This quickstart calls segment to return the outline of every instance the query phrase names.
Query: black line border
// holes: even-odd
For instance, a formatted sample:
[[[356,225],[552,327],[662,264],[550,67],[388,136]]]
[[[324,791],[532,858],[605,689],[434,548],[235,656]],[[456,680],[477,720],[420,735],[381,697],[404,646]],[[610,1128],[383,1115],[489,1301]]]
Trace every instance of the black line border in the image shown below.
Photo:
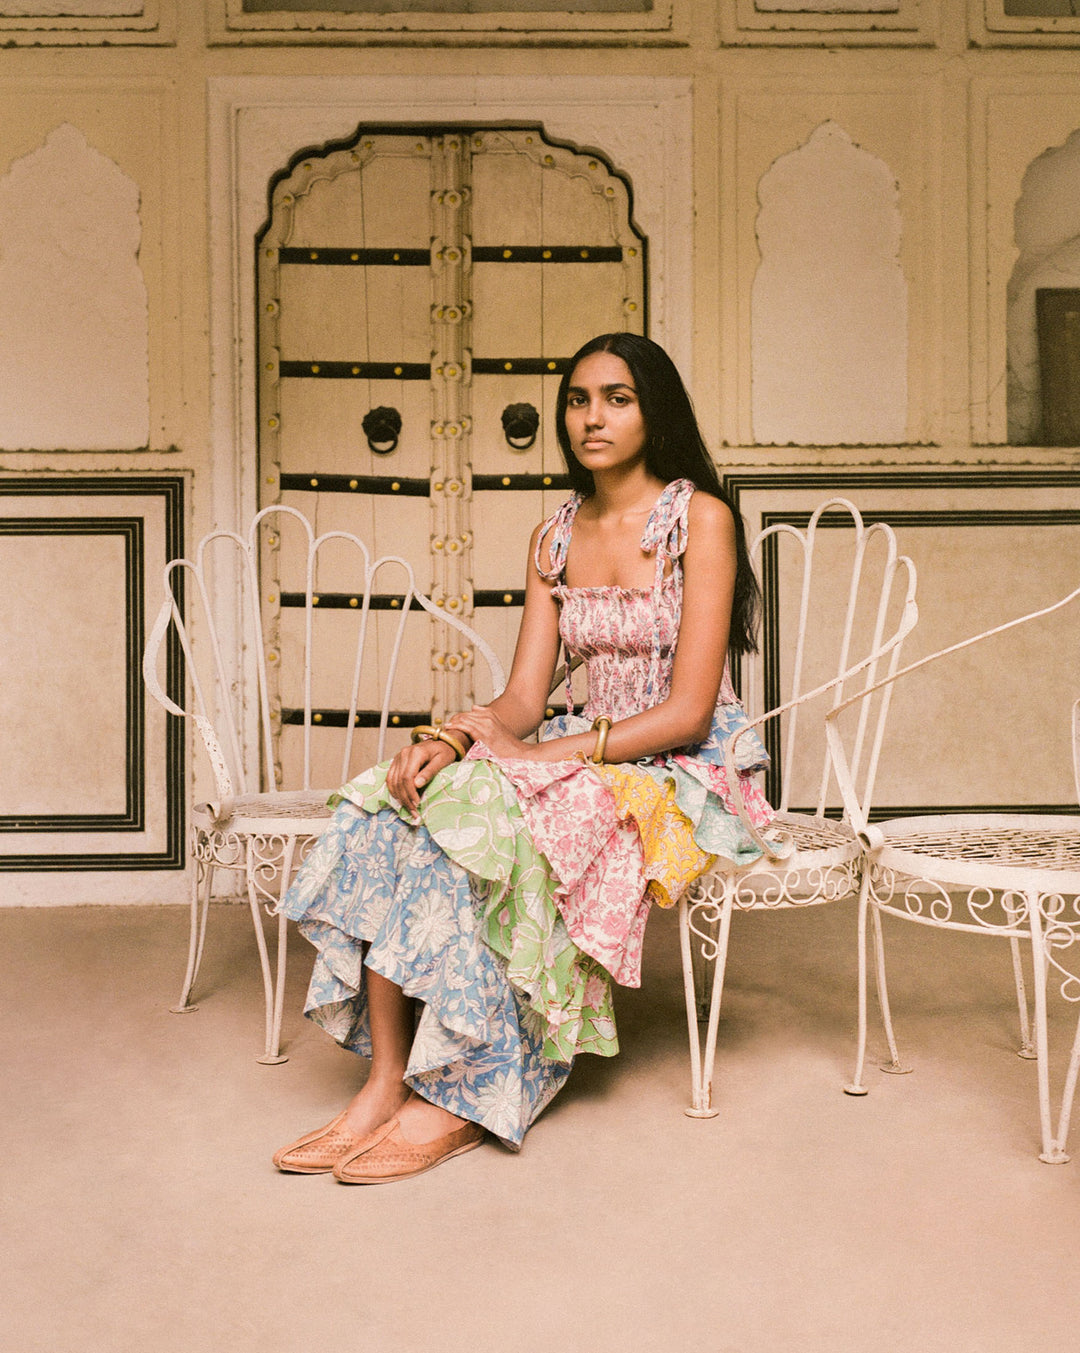
[[[49,832],[144,831],[146,815],[144,771],[145,741],[145,695],[139,671],[140,640],[145,631],[145,602],[142,582],[145,566],[143,518],[103,517],[0,517],[0,536],[7,538],[18,536],[118,536],[123,540],[125,613],[125,810],[121,813],[45,814],[0,814],[0,833]]]

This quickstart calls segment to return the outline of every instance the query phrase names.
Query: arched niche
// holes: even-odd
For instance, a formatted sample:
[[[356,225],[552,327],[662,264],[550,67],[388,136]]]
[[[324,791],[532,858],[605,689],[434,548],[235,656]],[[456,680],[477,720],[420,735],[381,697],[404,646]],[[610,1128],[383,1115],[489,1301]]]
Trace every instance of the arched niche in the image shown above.
[[[760,180],[757,236],[761,260],[752,291],[752,410],[755,441],[765,444],[894,444],[907,439],[907,286],[900,260],[901,221],[898,184],[888,166],[878,157],[856,145],[838,124],[826,120],[801,147],[779,158]]]
[[[139,260],[141,233],[138,186],[113,161],[89,145],[79,129],[65,123],[51,132],[42,146],[14,163],[0,183],[0,389],[0,445],[10,449],[129,450],[145,447],[149,437],[148,310],[147,291]]]
[[[1039,288],[1080,288],[1080,130],[1076,130],[1062,145],[1048,149],[1032,161],[1025,173],[1015,211],[1015,235],[1018,257],[1007,287],[1007,376],[1008,440],[1011,445],[1037,444],[1041,441],[1042,409],[1035,294]]]

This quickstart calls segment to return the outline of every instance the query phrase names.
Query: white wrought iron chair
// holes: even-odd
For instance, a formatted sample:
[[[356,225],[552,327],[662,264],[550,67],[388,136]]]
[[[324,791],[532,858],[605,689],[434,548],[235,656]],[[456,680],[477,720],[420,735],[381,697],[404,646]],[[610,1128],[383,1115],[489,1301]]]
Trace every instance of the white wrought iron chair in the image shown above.
[[[366,765],[383,759],[389,732],[430,718],[394,712],[392,703],[404,678],[412,686],[412,703],[430,699],[430,634],[422,635],[422,661],[403,662],[411,613],[424,612],[461,633],[466,646],[440,656],[451,671],[483,660],[493,696],[505,685],[501,664],[489,645],[460,619],[435,605],[418,590],[412,567],[397,555],[372,559],[364,541],[345,531],[330,531],[316,537],[309,521],[293,507],[271,506],[256,514],[246,535],[216,529],[201,541],[193,559],[174,559],[164,570],[165,597],[144,651],[143,672],[148,691],[173,715],[193,717],[211,764],[216,799],[194,805],[190,842],[194,862],[188,959],[177,1013],[196,1009],[189,999],[201,965],[214,872],[222,869],[242,874],[253,919],[265,994],[265,1047],[257,1061],[270,1064],[285,1061],[280,1044],[286,958],[286,917],[278,915],[276,967],[272,970],[260,911],[274,911],[296,868],[329,819],[328,795]],[[259,551],[277,548],[283,530],[303,532],[302,570],[293,593],[262,597],[270,589],[260,569]],[[177,635],[189,677],[190,699],[177,704],[158,680],[159,653],[171,627]],[[374,586],[389,574],[398,589],[391,595],[377,594]],[[339,747],[325,747],[330,727],[340,727]],[[191,581],[190,618],[185,620],[184,584]],[[264,612],[277,618],[269,634]],[[243,651],[240,668],[228,655]],[[318,645],[316,629],[329,632]]]
[[[891,689],[896,681],[964,649],[1058,611],[1080,596],[1079,588],[1057,602],[928,655],[838,704],[827,716],[827,733],[847,811],[864,844],[867,858],[859,904],[859,1012],[856,1066],[848,1093],[865,1095],[864,1072],[867,1036],[867,916],[872,915],[877,990],[890,1057],[881,1070],[904,1074],[895,1038],[886,983],[882,914],[948,930],[1007,939],[1010,943],[1019,1012],[1021,1056],[1036,1060],[1042,1162],[1063,1163],[1069,1160],[1065,1148],[1080,1059],[1080,1026],[1066,1076],[1056,1135],[1052,1125],[1046,991],[1051,968],[1057,970],[1065,999],[1080,1002],[1080,961],[1069,971],[1062,957],[1080,938],[1080,817],[1037,814],[959,813],[907,817],[869,823],[870,802],[855,796],[840,725],[849,708]],[[1073,763],[1077,797],[1080,803],[1080,703],[1072,706]],[[1020,942],[1031,945],[1033,1022],[1026,993]]]
[[[777,812],[773,827],[763,835],[751,821],[740,798],[736,759],[737,735],[725,749],[727,772],[743,821],[764,854],[754,863],[740,867],[721,860],[695,882],[679,901],[680,938],[691,1058],[692,1104],[685,1110],[690,1117],[713,1118],[712,1083],[731,922],[735,910],[798,908],[856,896],[859,886],[863,846],[849,817],[825,816],[830,804],[831,770],[822,717],[827,706],[838,704],[853,681],[862,689],[874,683],[880,670],[896,670],[903,641],[917,622],[916,575],[912,560],[898,554],[893,529],[880,521],[867,527],[854,504],[837,497],[818,506],[802,531],[788,522],[769,525],[757,537],[750,550],[765,593],[766,612],[761,654],[745,664],[743,687],[748,713],[763,706],[769,710],[752,718],[749,726],[763,734],[775,761],[767,787]],[[889,705],[887,693],[872,710],[868,703],[852,738],[851,759],[867,799],[871,793]],[[795,794],[804,795],[813,807],[792,812]],[[704,1038],[698,1023],[708,1012]],[[781,633],[786,618],[794,633]],[[776,754],[782,733],[782,757]]]

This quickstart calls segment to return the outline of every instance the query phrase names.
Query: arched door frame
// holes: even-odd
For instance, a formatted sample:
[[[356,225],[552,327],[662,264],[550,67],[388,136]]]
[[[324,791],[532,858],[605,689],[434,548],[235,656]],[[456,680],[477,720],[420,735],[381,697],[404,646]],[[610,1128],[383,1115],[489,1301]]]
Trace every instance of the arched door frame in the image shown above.
[[[256,319],[253,241],[266,219],[268,186],[300,150],[349,137],[360,124],[537,123],[553,138],[600,151],[633,184],[635,216],[649,243],[650,334],[666,346],[681,369],[692,370],[693,296],[693,131],[691,82],[684,78],[607,78],[589,81],[587,95],[580,80],[570,77],[500,78],[432,77],[422,84],[402,77],[224,77],[208,82],[210,255],[211,421],[210,483],[201,509],[217,527],[237,527],[257,510],[257,438]],[[255,727],[246,740],[250,748],[258,747]],[[239,666],[239,643],[232,646]]]

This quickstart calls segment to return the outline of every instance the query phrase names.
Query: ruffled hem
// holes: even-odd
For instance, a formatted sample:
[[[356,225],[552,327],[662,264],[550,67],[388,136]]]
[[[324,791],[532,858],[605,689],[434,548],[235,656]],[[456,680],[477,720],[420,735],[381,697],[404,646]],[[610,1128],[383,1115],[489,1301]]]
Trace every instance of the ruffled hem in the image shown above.
[[[475,742],[463,767],[485,763],[497,768],[520,809],[530,837],[558,882],[554,899],[571,939],[621,985],[639,986],[645,927],[651,902],[647,892],[642,841],[633,823],[619,817],[611,790],[579,760],[548,762],[498,758],[480,741]]]
[[[281,907],[318,950],[304,1012],[350,1051],[371,1056],[365,969],[378,972],[419,1002],[419,1018],[404,1079],[420,1094],[459,1116],[479,1122],[511,1146],[518,1145],[531,1122],[565,1082],[574,1054],[552,1046],[545,1019],[507,977],[507,964],[484,942],[484,899],[471,876],[447,858],[424,827],[409,827],[394,810],[365,814],[349,803],[340,806],[291,887]]]
[[[633,824],[642,841],[648,898],[665,908],[671,908],[693,880],[713,864],[716,857],[700,849],[694,839],[693,825],[678,806],[674,776],[661,780],[641,766],[602,765],[594,771],[612,790],[620,820]]]

